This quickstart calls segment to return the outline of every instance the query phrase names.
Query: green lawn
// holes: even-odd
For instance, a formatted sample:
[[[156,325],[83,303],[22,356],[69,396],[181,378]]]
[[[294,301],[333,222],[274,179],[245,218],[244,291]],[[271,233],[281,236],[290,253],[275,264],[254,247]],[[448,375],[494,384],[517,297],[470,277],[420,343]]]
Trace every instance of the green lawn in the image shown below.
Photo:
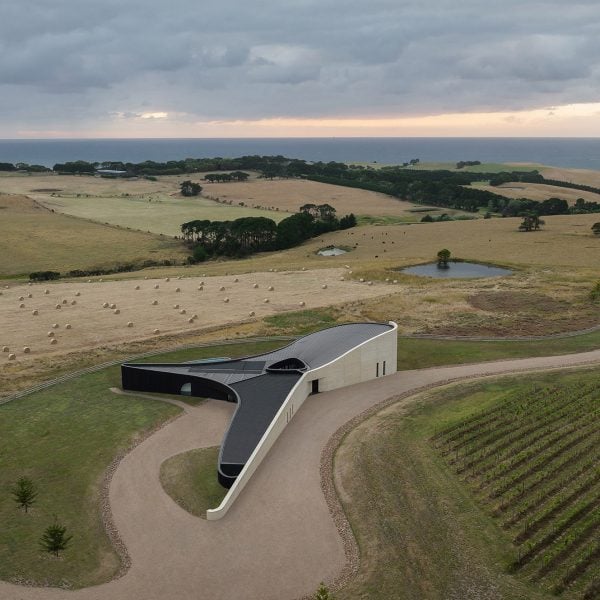
[[[398,370],[406,370],[437,366],[481,362],[505,359],[555,355],[589,351],[600,348],[600,331],[573,337],[532,341],[461,341],[408,338],[400,337],[398,344]]]
[[[178,413],[179,408],[162,402],[117,395],[108,388],[120,385],[120,368],[116,366],[83,376],[0,406],[0,524],[0,578],[7,580],[28,581],[55,586],[82,587],[109,581],[119,569],[119,561],[100,522],[100,487],[105,471],[116,456],[144,433]],[[146,359],[151,362],[188,360],[214,356],[238,356],[268,351],[281,346],[287,342],[278,341],[228,345],[185,350]],[[52,523],[54,514],[73,536],[70,546],[59,560],[54,559],[39,549],[38,542],[45,528]],[[38,500],[27,515],[19,510],[9,490],[22,475],[31,478],[39,490]]]
[[[173,456],[162,463],[160,471],[160,480],[165,490],[174,501],[187,511],[196,516],[206,518],[206,510],[219,506],[227,491],[218,482],[216,476],[216,468],[219,451],[219,447],[196,449]]]
[[[400,402],[369,419],[347,436],[335,456],[336,483],[344,489],[341,497],[361,552],[359,575],[335,596],[340,600],[364,598],[381,599],[501,598],[505,600],[541,600],[555,597],[529,578],[529,574],[511,575],[508,568],[519,554],[509,534],[494,520],[487,505],[477,500],[469,486],[453,472],[432,442],[433,436],[441,430],[492,406],[508,394],[518,395],[546,385],[590,385],[598,389],[600,378],[597,370],[565,375],[555,374],[505,378],[479,383],[463,383],[440,390],[421,394],[411,408],[403,409]],[[564,591],[561,598],[580,599],[589,587],[598,564],[597,560],[578,587]]]

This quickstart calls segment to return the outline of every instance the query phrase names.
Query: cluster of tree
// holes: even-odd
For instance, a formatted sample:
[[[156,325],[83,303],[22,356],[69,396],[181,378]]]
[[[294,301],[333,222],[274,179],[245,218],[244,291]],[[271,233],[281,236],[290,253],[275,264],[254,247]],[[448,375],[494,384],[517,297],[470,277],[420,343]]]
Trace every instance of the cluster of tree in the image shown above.
[[[523,216],[523,221],[519,226],[519,230],[527,232],[539,230],[541,226],[545,224],[543,220],[539,218],[538,214],[528,214]]]
[[[422,217],[420,221],[424,223],[433,222],[439,222],[452,221],[453,219],[451,216],[446,213],[437,216],[433,216],[429,214],[428,214],[423,217]]]
[[[205,175],[204,179],[212,183],[217,182],[217,183],[226,182],[236,181],[241,182],[245,181],[249,178],[249,174],[245,172],[241,171],[234,171],[229,173],[210,173]]]
[[[72,537],[66,534],[67,529],[58,523],[55,515],[54,522],[45,529],[40,539],[40,546],[46,551],[58,556],[60,551],[65,550]],[[32,480],[26,477],[21,477],[14,485],[11,491],[14,500],[19,508],[23,509],[26,514],[36,501],[38,492]]]
[[[437,263],[439,268],[448,268],[448,263],[451,256],[451,252],[447,249],[441,249],[437,254]]]
[[[33,281],[46,281],[55,280],[60,278],[60,272],[48,271],[41,271],[37,272],[33,272],[29,274],[29,279]]]
[[[180,185],[180,190],[182,195],[186,197],[190,197],[199,195],[202,190],[202,186],[197,183],[190,180],[185,180]]]
[[[241,257],[256,252],[289,248],[297,245],[308,239],[329,231],[349,228],[356,225],[356,219],[352,213],[337,220],[334,208],[326,204],[322,205],[307,204],[302,207],[300,212],[284,219],[278,224],[266,217],[245,217],[230,221],[194,220],[181,225],[182,237],[193,247],[192,262],[200,262],[211,256],[232,256]]]
[[[17,171],[32,172],[47,172],[52,170],[42,165],[31,165],[27,163],[21,162],[15,164],[3,162],[0,162],[0,171],[11,172]]]
[[[477,160],[473,161],[460,161],[456,163],[456,169],[461,169],[468,166],[476,166],[481,164],[481,162]]]

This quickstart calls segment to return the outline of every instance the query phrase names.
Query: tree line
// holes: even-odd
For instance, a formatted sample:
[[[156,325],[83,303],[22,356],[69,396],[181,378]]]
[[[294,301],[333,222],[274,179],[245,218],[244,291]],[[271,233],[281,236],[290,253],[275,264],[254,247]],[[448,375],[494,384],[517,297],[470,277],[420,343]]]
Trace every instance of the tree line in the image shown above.
[[[306,240],[330,231],[349,228],[356,225],[356,217],[350,214],[338,219],[334,208],[327,204],[319,205],[307,204],[302,207],[299,212],[284,219],[278,223],[266,217],[244,217],[230,221],[195,220],[181,224],[181,231],[184,239],[193,249],[191,262],[200,262],[209,257],[226,256],[243,257],[255,252],[286,249],[298,245]]]

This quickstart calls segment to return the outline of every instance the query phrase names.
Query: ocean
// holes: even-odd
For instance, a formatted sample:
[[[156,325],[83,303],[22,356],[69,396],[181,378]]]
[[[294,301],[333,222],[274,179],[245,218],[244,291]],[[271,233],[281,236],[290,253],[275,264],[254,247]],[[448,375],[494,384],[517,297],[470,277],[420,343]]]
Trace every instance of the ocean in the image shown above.
[[[556,166],[600,170],[600,138],[293,138],[215,139],[97,139],[75,140],[0,140],[0,162],[39,164],[51,167],[55,164],[79,159],[91,162],[109,161],[140,162],[147,160],[162,162],[187,158],[218,157],[236,157],[244,155],[280,155],[312,161],[336,161],[343,162],[397,164],[418,158],[423,162],[456,162],[462,160],[478,160],[482,162],[532,162]]]

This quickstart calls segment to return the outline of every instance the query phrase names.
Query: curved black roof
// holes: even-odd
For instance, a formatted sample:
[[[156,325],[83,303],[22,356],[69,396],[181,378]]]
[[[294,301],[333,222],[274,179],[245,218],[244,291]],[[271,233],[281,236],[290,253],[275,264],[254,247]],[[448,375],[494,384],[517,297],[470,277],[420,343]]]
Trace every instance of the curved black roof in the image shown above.
[[[374,323],[355,323],[335,326],[303,337],[280,349],[263,354],[234,360],[227,359],[204,362],[147,364],[122,364],[122,388],[131,390],[182,394],[182,387],[187,384],[191,396],[208,397],[232,401],[238,405],[222,444],[219,459],[219,480],[228,487],[233,483],[294,386],[303,374],[331,362],[362,343],[393,328],[392,324]]]

